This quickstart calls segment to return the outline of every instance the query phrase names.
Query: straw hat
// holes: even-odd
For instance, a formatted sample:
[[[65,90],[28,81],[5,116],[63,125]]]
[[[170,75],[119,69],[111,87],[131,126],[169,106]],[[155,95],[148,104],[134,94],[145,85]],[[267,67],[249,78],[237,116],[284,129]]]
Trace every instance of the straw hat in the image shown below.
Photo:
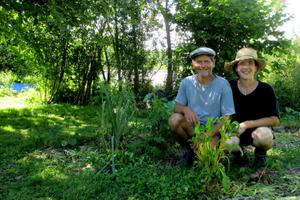
[[[256,61],[258,69],[258,71],[262,70],[266,65],[266,60],[262,58],[258,58],[257,55],[257,51],[251,48],[243,48],[239,50],[236,55],[235,60],[232,61],[226,64],[225,65],[225,69],[229,71],[234,71],[234,67],[239,61],[248,59],[252,59]]]

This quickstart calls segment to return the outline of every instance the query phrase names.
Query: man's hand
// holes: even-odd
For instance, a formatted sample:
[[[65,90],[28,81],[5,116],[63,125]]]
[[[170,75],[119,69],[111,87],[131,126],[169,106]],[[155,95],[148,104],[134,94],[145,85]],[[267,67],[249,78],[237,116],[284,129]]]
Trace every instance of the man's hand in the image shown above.
[[[193,112],[190,108],[187,107],[184,111],[184,115],[186,120],[187,120],[187,122],[194,126],[195,125],[200,121],[200,119],[197,113]]]

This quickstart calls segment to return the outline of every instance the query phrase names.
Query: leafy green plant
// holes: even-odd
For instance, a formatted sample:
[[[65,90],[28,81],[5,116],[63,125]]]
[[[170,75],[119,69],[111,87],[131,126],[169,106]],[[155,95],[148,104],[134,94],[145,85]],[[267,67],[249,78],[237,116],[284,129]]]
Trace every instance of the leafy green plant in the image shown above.
[[[225,154],[224,150],[225,142],[232,137],[236,136],[236,132],[238,125],[236,122],[230,122],[230,120],[226,119],[220,131],[220,135],[221,137],[217,146],[218,147],[211,145],[211,143],[213,138],[210,133],[214,130],[214,126],[218,121],[223,119],[208,119],[207,124],[205,125],[196,125],[195,130],[195,134],[192,140],[196,149],[197,164],[197,168],[199,171],[199,180],[202,184],[201,190],[206,191],[210,191],[210,187],[215,189],[212,191],[216,191],[214,185],[218,186],[218,188],[220,184],[225,192],[229,190],[230,184],[230,178],[226,175],[225,168],[221,161],[227,161],[229,163],[228,157]]]
[[[151,106],[145,112],[145,122],[141,126],[144,136],[144,141],[140,144],[144,150],[148,154],[153,155],[153,157],[161,159],[167,156],[166,151],[170,150],[170,145],[175,142],[170,134],[168,123],[168,119],[173,111],[174,105],[174,101],[168,101],[164,98],[159,98],[153,94],[153,99],[151,102]]]

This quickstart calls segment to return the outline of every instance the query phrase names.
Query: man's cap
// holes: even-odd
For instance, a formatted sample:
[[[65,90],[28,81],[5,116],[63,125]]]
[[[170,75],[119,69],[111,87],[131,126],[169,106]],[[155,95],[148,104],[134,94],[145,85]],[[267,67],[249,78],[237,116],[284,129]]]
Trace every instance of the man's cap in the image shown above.
[[[213,49],[206,47],[201,47],[196,49],[190,53],[190,58],[193,59],[197,56],[200,55],[208,55],[214,57],[215,57],[216,53]]]

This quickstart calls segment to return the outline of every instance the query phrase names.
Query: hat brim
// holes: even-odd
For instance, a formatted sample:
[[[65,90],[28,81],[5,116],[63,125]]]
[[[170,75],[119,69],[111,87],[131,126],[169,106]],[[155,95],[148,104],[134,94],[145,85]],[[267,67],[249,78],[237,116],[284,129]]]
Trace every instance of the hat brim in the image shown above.
[[[260,71],[266,67],[266,60],[262,58],[258,58],[256,59],[252,57],[245,57],[241,59],[237,59],[225,64],[225,69],[228,71],[232,71],[232,73],[234,69],[233,68],[239,61],[248,59],[252,59],[256,61],[258,65],[258,71]]]

